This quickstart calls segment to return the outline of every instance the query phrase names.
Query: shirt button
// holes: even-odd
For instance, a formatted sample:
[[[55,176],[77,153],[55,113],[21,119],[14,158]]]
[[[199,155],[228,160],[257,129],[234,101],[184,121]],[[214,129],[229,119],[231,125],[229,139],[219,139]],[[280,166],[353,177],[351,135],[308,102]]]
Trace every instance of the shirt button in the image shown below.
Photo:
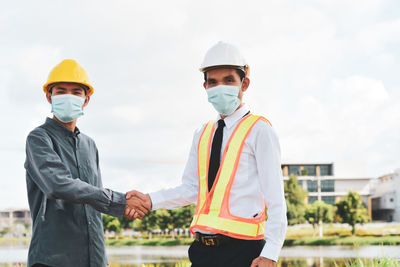
[[[88,224],[91,225],[91,221],[89,221]]]

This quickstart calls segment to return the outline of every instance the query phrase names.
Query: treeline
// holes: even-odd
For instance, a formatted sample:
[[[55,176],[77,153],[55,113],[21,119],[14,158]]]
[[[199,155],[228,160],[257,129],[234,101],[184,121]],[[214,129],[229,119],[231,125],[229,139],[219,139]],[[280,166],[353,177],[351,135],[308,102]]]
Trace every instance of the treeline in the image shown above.
[[[126,218],[125,217],[117,218],[103,214],[103,225],[104,231],[119,233],[124,229],[132,229],[138,232],[143,232],[147,233],[151,235],[153,231],[160,230],[164,232],[170,232],[173,236],[176,229],[189,229],[191,222],[195,209],[195,205],[188,205],[190,206],[182,207],[177,209],[171,210],[160,209],[155,211],[150,211],[144,218],[140,220],[138,219],[133,221]]]
[[[364,224],[370,220],[367,210],[363,204],[361,197],[358,193],[351,190],[349,191],[347,196],[342,197],[342,199],[333,205],[327,204],[321,201],[316,201],[311,204],[306,204],[305,200],[308,193],[298,184],[297,176],[291,175],[288,181],[285,182],[285,195],[287,207],[287,212],[288,224],[291,225],[301,224],[307,222],[313,225],[315,231],[318,225],[322,227],[322,223],[328,223],[332,222],[345,223],[349,224],[352,228],[352,233],[354,236],[356,224]]]
[[[302,224],[306,222],[310,223],[315,228],[314,235],[318,225],[321,229],[323,223],[337,222],[349,224],[352,228],[352,233],[355,234],[355,227],[358,223],[362,224],[368,222],[369,218],[367,210],[363,205],[362,200],[359,194],[350,190],[347,196],[343,197],[340,201],[332,205],[327,204],[321,201],[316,201],[312,204],[306,204],[307,192],[298,183],[297,176],[291,175],[284,185],[287,208],[288,225]],[[187,230],[190,226],[195,209],[195,205],[192,205],[172,210],[161,209],[156,211],[151,211],[142,219],[133,221],[126,218],[115,218],[107,215],[103,215],[103,226],[105,231],[119,233],[124,229],[132,229],[138,232],[151,234],[156,231],[168,232],[173,235],[175,234],[175,229],[182,229]]]

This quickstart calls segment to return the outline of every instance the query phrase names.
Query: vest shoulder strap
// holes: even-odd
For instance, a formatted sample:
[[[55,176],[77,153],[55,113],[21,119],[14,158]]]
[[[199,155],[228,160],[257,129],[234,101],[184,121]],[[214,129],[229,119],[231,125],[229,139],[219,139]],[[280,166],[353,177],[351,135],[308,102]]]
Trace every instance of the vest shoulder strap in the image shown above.
[[[260,116],[260,120],[268,124],[272,127],[272,125],[270,121],[266,118],[262,116]]]

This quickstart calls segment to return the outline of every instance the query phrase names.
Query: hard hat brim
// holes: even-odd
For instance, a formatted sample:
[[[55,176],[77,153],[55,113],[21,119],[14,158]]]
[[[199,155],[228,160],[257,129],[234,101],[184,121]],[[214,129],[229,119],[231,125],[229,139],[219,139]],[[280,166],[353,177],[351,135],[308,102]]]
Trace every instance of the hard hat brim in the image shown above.
[[[199,70],[204,73],[210,70],[216,69],[219,68],[223,68],[238,69],[244,71],[245,71],[245,66],[231,65],[212,65],[214,66],[209,66],[200,68]]]
[[[94,88],[88,83],[79,82],[73,81],[68,81],[62,80],[64,81],[55,81],[47,82],[47,83],[43,85],[43,90],[46,94],[48,91],[48,89],[50,85],[58,83],[71,83],[83,85],[87,87],[88,88],[87,93],[88,96],[91,96],[94,92]]]

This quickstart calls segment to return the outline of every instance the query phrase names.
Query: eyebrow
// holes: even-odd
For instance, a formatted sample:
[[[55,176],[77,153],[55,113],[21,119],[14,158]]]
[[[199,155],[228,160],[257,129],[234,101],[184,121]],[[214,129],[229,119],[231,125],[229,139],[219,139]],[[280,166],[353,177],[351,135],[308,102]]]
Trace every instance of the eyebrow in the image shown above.
[[[222,79],[232,79],[236,78],[232,75],[227,75],[229,76],[226,76]]]

